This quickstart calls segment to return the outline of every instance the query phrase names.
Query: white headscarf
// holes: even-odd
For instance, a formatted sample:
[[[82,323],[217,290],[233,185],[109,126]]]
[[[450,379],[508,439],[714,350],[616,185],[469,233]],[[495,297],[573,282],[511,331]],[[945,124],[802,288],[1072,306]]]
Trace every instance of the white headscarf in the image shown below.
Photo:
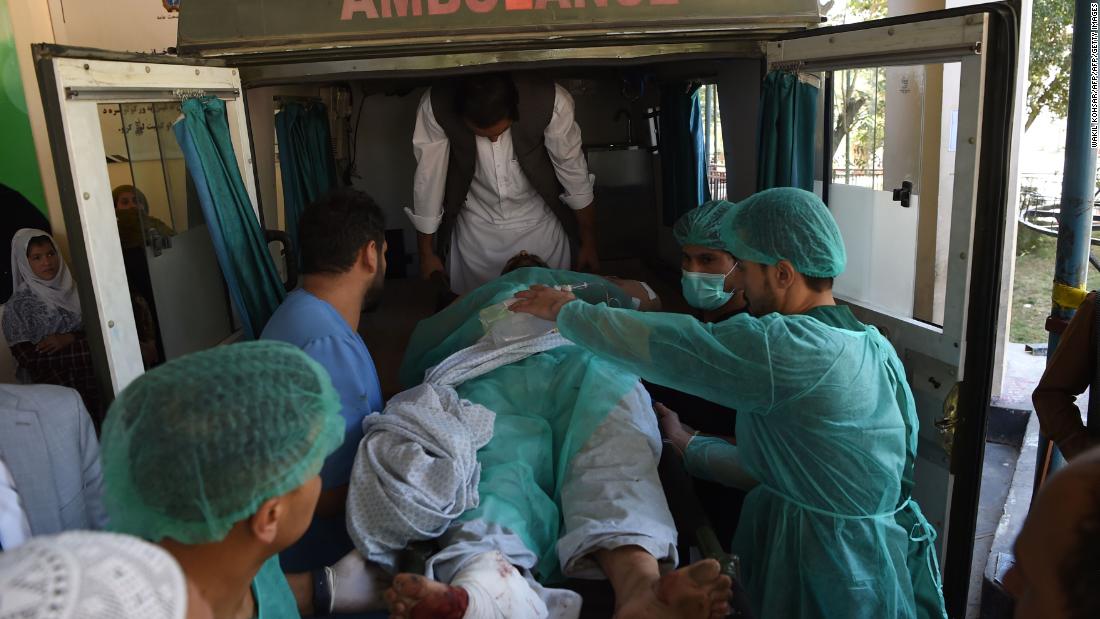
[[[0,554],[0,617],[17,617],[31,619],[185,619],[188,605],[188,586],[180,566],[170,554],[159,547],[134,537],[104,532],[74,531],[58,535],[33,538],[24,545]]]
[[[50,306],[63,308],[76,315],[81,316],[81,309],[76,285],[64,260],[59,257],[59,268],[52,280],[44,280],[34,274],[27,257],[27,249],[31,239],[40,236],[47,236],[57,251],[57,245],[52,236],[40,229],[24,228],[16,232],[13,237],[11,249],[11,268],[13,283],[13,293],[19,290],[21,285],[26,284],[34,294]]]

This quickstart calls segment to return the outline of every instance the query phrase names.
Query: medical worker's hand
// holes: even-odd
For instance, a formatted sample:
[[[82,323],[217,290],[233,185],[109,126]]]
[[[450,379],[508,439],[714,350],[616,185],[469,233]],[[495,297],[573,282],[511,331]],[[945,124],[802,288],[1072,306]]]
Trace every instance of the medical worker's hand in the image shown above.
[[[549,321],[556,321],[560,309],[567,303],[577,298],[571,293],[540,285],[535,285],[528,290],[517,293],[516,297],[520,300],[510,306],[511,311],[531,314]]]
[[[654,402],[653,406],[658,418],[659,425],[662,435],[671,442],[682,455],[686,451],[687,445],[695,435],[694,430],[681,422],[677,413],[658,402]]]

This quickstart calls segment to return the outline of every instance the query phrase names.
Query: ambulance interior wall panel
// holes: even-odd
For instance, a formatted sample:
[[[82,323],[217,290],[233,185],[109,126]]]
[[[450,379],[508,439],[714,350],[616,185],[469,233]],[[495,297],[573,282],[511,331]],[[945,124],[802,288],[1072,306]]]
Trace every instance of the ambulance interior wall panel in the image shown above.
[[[371,195],[381,207],[385,216],[387,229],[405,229],[406,253],[416,255],[416,232],[403,209],[413,207],[412,185],[416,164],[412,143],[412,137],[417,107],[424,88],[415,88],[401,94],[370,94],[363,100],[362,88],[354,87],[351,126],[358,129],[356,138],[352,142],[355,150],[354,167],[351,178],[352,186]]]
[[[763,78],[761,62],[757,59],[732,59],[722,62],[716,78],[718,86],[718,97],[721,114],[727,173],[727,199],[737,202],[756,192],[757,162],[757,141],[760,93],[760,85]]]

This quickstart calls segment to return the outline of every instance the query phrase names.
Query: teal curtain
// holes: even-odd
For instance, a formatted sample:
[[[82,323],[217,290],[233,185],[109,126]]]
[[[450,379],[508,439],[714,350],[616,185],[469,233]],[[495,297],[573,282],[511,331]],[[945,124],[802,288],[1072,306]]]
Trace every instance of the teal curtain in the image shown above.
[[[814,178],[815,136],[817,121],[818,88],[800,81],[796,74],[784,71],[772,71],[765,78],[762,88],[758,144],[759,156],[757,186],[757,191],[775,187],[795,187],[813,192]]]
[[[185,99],[181,105],[184,117],[174,125],[173,129],[182,151],[213,242],[220,267],[248,338],[256,339],[272,314],[285,297],[285,291],[267,246],[264,235],[238,168],[229,131],[225,102],[215,98]]]
[[[709,184],[707,180],[707,164],[702,113],[699,98],[699,85],[683,82],[662,85],[660,124],[660,148],[663,188],[664,224],[670,227],[684,213],[710,200]]]
[[[275,125],[278,141],[284,203],[286,218],[286,229],[296,251],[299,246],[298,239],[298,221],[306,206],[336,186],[336,175],[326,108],[322,103],[309,103],[287,102],[275,117]]]

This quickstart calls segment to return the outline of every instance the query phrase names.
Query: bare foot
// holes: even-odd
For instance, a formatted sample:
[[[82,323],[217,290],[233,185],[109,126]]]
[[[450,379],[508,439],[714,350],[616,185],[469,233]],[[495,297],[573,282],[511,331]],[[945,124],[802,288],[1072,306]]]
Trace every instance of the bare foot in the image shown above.
[[[384,597],[389,607],[392,619],[461,619],[465,613],[468,605],[468,595],[465,590],[432,580],[420,575],[404,573],[396,576],[391,587],[387,590]]]
[[[720,564],[715,560],[707,559],[664,575],[649,588],[629,597],[615,614],[615,619],[717,619],[729,613],[730,579],[720,573]]]

